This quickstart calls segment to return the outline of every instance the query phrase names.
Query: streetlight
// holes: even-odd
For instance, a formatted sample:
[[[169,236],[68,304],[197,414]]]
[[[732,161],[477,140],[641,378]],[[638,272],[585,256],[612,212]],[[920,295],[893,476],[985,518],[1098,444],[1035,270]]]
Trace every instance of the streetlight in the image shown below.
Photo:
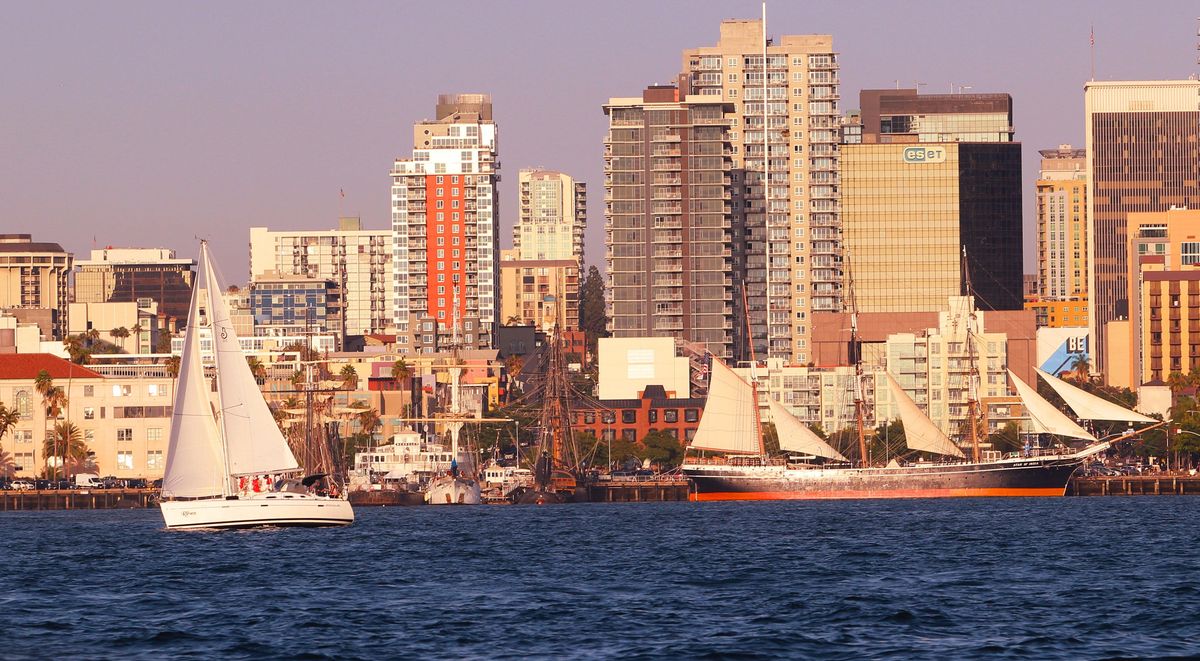
[[[1179,428],[1180,429],[1176,429],[1176,432],[1182,434],[1189,434],[1195,436],[1200,437],[1200,433],[1193,432]],[[1168,465],[1168,473],[1170,470],[1169,463],[1170,459],[1169,448],[1169,433],[1168,435],[1168,459],[1167,457]]]

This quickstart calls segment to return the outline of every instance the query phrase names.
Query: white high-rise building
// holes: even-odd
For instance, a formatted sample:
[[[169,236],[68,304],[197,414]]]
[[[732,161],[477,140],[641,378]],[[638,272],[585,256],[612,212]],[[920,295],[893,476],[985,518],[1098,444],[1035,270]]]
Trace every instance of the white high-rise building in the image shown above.
[[[561,260],[572,259],[582,263],[584,252],[584,235],[586,224],[586,185],[564,173],[540,169],[524,169],[519,172],[519,216],[514,228],[514,246],[519,260]]]
[[[415,124],[413,157],[396,159],[392,169],[393,295],[394,319],[399,343],[413,351],[430,352],[454,342],[469,347],[489,348],[499,320],[498,214],[497,127],[493,120],[491,97],[484,94],[439,95],[435,118]]]

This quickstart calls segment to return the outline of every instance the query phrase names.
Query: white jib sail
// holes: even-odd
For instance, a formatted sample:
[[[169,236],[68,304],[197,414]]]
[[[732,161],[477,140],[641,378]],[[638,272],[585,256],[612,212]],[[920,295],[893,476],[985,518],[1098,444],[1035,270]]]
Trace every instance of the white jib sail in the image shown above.
[[[172,498],[196,498],[224,495],[228,483],[220,437],[208,394],[209,390],[200,356],[199,336],[200,320],[198,297],[200,286],[197,282],[194,287],[180,364],[172,412],[172,420],[162,490],[163,497]]]
[[[1159,421],[1135,412],[1085,391],[1035,367],[1037,372],[1057,393],[1075,413],[1079,418],[1087,420],[1118,421],[1124,421],[1132,423],[1154,423]]]
[[[299,468],[298,463],[279,429],[250,369],[235,332],[223,295],[224,288],[217,277],[206,249],[202,249],[202,261],[208,285],[208,310],[212,323],[212,331],[221,419],[231,474],[236,476],[290,471]]]
[[[897,382],[891,374],[887,373],[889,388],[897,404],[903,425],[906,444],[912,450],[924,451],[942,455],[966,458],[962,452],[920,409]]]
[[[1015,386],[1018,393],[1038,432],[1087,440],[1095,442],[1096,438],[1039,395],[1034,389],[1019,378],[1012,370],[1008,370],[1009,375]]]
[[[808,454],[841,461],[850,461],[824,441],[793,415],[781,404],[771,398],[769,402],[769,407],[778,438],[780,450]]]
[[[714,356],[708,395],[701,419],[690,447],[696,449],[745,454],[759,454],[761,450],[760,436],[753,387]]]

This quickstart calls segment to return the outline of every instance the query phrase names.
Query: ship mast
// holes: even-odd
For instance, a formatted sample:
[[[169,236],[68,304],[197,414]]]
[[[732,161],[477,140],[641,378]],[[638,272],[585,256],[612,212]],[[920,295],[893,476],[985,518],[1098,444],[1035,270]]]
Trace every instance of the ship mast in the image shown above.
[[[967,304],[969,308],[965,331],[969,365],[967,412],[968,434],[972,450],[972,459],[975,464],[980,462],[980,446],[978,434],[977,416],[978,412],[978,385],[979,375],[973,336],[975,322],[977,321],[972,289],[967,261],[966,246],[962,250],[962,268],[965,291],[968,298]]]
[[[765,463],[767,456],[762,431],[761,413],[758,406],[757,377],[757,362],[752,339],[749,344],[751,363],[750,385],[752,392],[752,400],[754,404],[755,426],[759,458]],[[750,333],[751,327],[748,310],[745,284],[743,283],[742,293],[743,301],[743,309],[745,313],[745,322],[748,336]]]
[[[848,295],[847,299],[850,310],[851,337],[849,351],[849,356],[855,368],[854,383],[854,396],[856,433],[860,455],[860,465],[867,466],[868,462],[865,437],[865,411],[862,358],[857,326],[857,312],[852,273],[849,266],[848,255],[844,258],[847,264]]]

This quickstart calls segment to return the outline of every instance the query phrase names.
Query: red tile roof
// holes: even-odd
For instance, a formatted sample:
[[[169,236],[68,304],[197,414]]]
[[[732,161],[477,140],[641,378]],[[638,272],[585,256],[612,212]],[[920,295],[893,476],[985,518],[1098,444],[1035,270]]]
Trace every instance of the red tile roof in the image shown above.
[[[0,355],[0,380],[35,379],[41,370],[46,370],[53,379],[82,378],[103,378],[102,375],[83,366],[74,364],[50,354],[39,353],[33,354],[10,354]]]

